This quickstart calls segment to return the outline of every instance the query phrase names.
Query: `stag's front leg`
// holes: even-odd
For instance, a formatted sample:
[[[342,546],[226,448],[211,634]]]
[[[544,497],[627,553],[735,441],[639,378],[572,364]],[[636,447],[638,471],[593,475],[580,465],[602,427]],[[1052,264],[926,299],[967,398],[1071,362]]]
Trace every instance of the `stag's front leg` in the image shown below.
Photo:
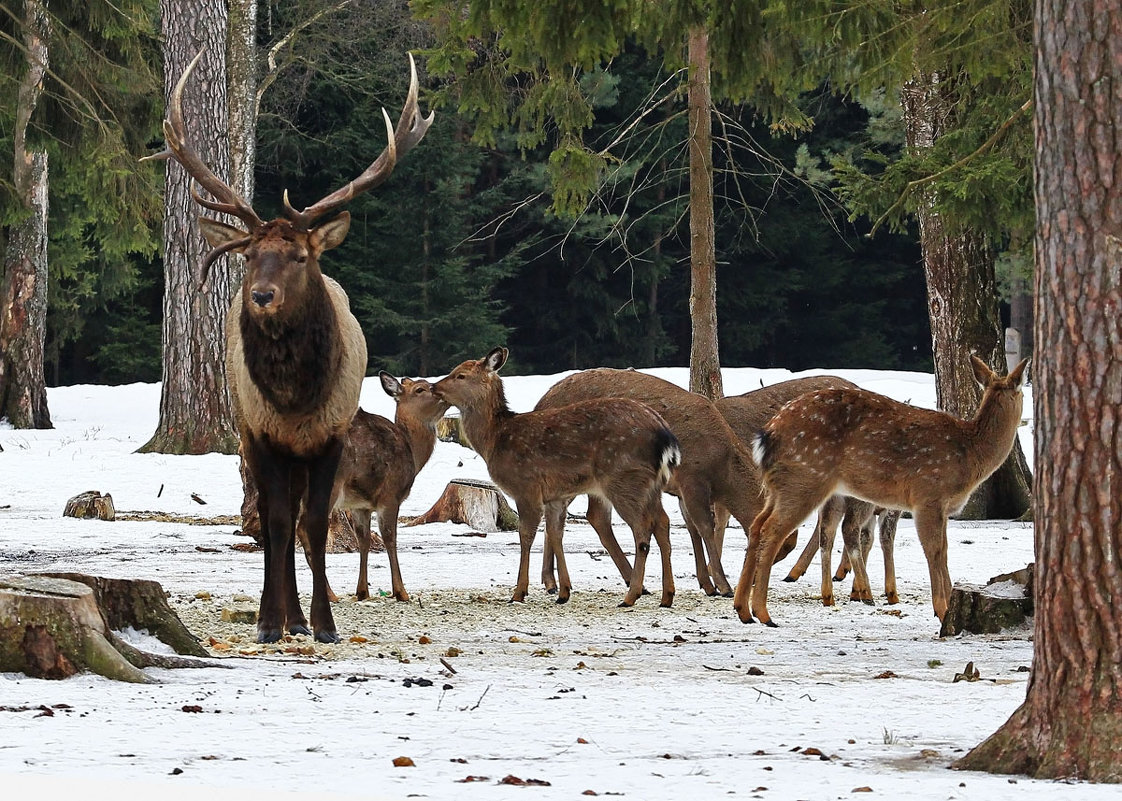
[[[300,602],[296,574],[295,547],[299,529],[303,506],[303,492],[307,482],[306,467],[299,464],[293,464],[289,472],[289,518],[292,522],[294,533],[288,542],[285,558],[285,588],[283,594],[285,613],[285,627],[288,633],[311,635],[312,631],[308,627]],[[308,558],[309,548],[304,541],[305,558]]]
[[[541,501],[528,501],[515,499],[519,520],[520,560],[516,584],[510,603],[524,603],[528,593],[530,553],[543,512]]]
[[[245,453],[251,475],[258,489],[257,505],[264,543],[264,578],[257,623],[257,641],[263,643],[277,642],[282,637],[286,620],[285,600],[288,589],[288,555],[292,550],[292,520],[289,506],[290,464],[283,456],[273,453],[264,442],[247,437]]]
[[[316,641],[330,643],[339,642],[327,591],[326,561],[325,556],[332,489],[343,446],[341,440],[331,440],[317,457],[309,461],[307,469],[307,490],[305,514],[307,518],[307,530],[311,553],[313,581],[311,612],[311,621]]]

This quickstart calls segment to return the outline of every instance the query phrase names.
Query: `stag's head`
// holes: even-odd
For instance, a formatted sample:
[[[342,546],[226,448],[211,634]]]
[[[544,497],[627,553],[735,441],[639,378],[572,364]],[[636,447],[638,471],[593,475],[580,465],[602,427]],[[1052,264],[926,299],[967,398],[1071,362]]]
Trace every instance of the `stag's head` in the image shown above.
[[[436,395],[451,405],[456,406],[463,410],[467,408],[477,408],[490,403],[496,398],[502,398],[501,379],[497,373],[507,360],[508,352],[506,348],[497,347],[482,359],[465,361],[453,369],[447,376],[436,383],[433,388]]]
[[[339,209],[356,196],[379,185],[388,178],[398,160],[423,139],[435,116],[421,117],[418,108],[418,82],[414,60],[410,53],[410,87],[396,129],[383,108],[389,144],[361,175],[343,187],[298,212],[289,202],[287,190],[284,196],[284,216],[264,223],[247,201],[215,175],[188,143],[182,108],[182,95],[188,79],[202,55],[201,50],[184,70],[172,93],[163,129],[167,145],[166,150],[142,160],[176,160],[213,199],[204,198],[192,188],[192,196],[199,205],[214,212],[232,215],[243,223],[240,228],[209,217],[199,217],[200,227],[212,249],[203,260],[203,285],[214,261],[227,252],[243,253],[246,261],[246,273],[242,288],[243,306],[251,316],[261,319],[285,314],[287,309],[298,307],[308,285],[319,278],[319,256],[342,242],[349,227],[350,215]],[[316,220],[335,212],[340,212],[317,226]]]

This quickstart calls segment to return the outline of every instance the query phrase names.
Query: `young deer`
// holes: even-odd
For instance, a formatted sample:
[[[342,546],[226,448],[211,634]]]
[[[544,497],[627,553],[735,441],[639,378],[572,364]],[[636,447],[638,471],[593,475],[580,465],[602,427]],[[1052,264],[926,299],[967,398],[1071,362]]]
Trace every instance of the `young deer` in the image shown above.
[[[507,362],[507,349],[495,348],[484,359],[464,361],[434,386],[434,393],[461,411],[464,432],[475,450],[483,457],[493,481],[514,499],[519,517],[520,565],[512,602],[524,602],[528,591],[530,550],[544,509],[547,541],[557,554],[560,586],[557,601],[562,604],[570,598],[571,584],[561,548],[566,509],[577,494],[590,494],[613,506],[634,532],[636,554],[630,584],[621,606],[632,606],[641,593],[652,531],[662,553],[662,607],[671,606],[675,592],[669,554],[669,521],[661,505],[661,493],[682,458],[678,442],[662,418],[647,406],[631,400],[616,398],[586,401],[554,409],[517,413],[509,410],[498,371]]]
[[[942,620],[952,588],[947,566],[947,517],[960,509],[975,488],[1003,463],[1013,446],[1023,406],[1022,386],[1027,359],[1001,378],[975,356],[971,356],[975,376],[985,389],[975,417],[967,421],[939,411],[916,408],[864,390],[824,390],[804,395],[784,407],[758,434],[753,451],[763,472],[765,507],[752,523],[745,560],[734,597],[734,606],[742,622],[752,622],[754,616],[767,625],[775,625],[767,611],[767,592],[773,556],[789,532],[834,493],[845,493],[888,508],[911,510],[929,567],[934,612]]]
[[[359,601],[369,597],[367,568],[370,543],[371,512],[376,511],[379,530],[388,556],[391,572],[392,596],[399,601],[409,601],[401,576],[396,547],[397,519],[401,504],[408,496],[415,478],[433,453],[436,436],[435,426],[450,406],[433,392],[433,386],[425,380],[398,379],[382,370],[379,375],[383,390],[396,401],[395,421],[359,409],[345,434],[343,450],[331,495],[331,508],[351,512],[358,541],[360,558],[356,596]],[[301,517],[298,534],[308,556],[306,533]],[[328,595],[333,600],[338,600],[328,585]]]

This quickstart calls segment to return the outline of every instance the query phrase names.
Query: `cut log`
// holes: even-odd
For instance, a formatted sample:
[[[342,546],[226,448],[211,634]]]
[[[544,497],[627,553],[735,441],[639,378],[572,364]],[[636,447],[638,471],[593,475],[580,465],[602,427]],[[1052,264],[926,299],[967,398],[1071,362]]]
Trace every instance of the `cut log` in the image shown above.
[[[147,580],[118,579],[64,572],[53,572],[40,575],[79,582],[94,590],[96,602],[111,630],[122,630],[131,626],[137,630],[145,629],[153,636],[168,645],[179,654],[201,657],[209,656],[194,635],[189,631],[169,605],[164,590],[158,582]]]
[[[112,496],[108,494],[103,495],[97,490],[84,492],[68,500],[64,508],[63,515],[78,518],[92,518],[110,521],[115,520],[115,509]]]
[[[122,641],[108,625],[98,604],[97,593],[86,583],[41,575],[37,576],[19,576],[0,580],[0,671],[22,672],[36,678],[57,679],[66,678],[82,670],[88,670],[111,679],[149,684],[155,680],[141,671],[143,667],[188,667],[215,666],[216,663],[145,653]]]
[[[464,523],[483,532],[518,530],[518,516],[510,506],[505,497],[492,482],[467,479],[458,479],[449,483],[441,496],[429,510],[407,524],[411,526],[435,522],[447,522]]]
[[[1022,623],[1034,613],[1033,596],[1033,565],[1029,564],[1026,568],[991,578],[988,584],[982,587],[966,584],[956,585],[952,590],[947,611],[944,616],[939,636],[953,636],[965,631],[980,634],[993,634]]]

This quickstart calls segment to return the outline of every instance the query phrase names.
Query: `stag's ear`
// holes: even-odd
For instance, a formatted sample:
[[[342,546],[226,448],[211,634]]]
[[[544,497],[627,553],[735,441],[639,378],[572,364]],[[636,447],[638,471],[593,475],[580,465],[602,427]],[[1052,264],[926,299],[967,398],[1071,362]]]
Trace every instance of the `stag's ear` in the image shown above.
[[[230,242],[241,239],[246,240],[247,246],[249,234],[245,231],[210,218],[198,217],[199,227],[205,238],[212,248],[218,248]],[[244,249],[245,245],[232,249],[240,254]]]
[[[976,355],[971,354],[971,362],[975,378],[982,386],[986,386],[991,383],[994,377],[994,373],[983,360]]]
[[[503,367],[507,360],[508,350],[504,347],[497,347],[490,352],[485,358],[485,367],[490,370],[496,372]]]
[[[399,398],[403,391],[403,386],[397,378],[384,371],[380,371],[379,376],[383,389],[387,394],[396,399]]]
[[[319,252],[330,250],[341,244],[348,232],[351,218],[349,212],[344,211],[325,223],[313,229],[309,235],[310,245]]]

